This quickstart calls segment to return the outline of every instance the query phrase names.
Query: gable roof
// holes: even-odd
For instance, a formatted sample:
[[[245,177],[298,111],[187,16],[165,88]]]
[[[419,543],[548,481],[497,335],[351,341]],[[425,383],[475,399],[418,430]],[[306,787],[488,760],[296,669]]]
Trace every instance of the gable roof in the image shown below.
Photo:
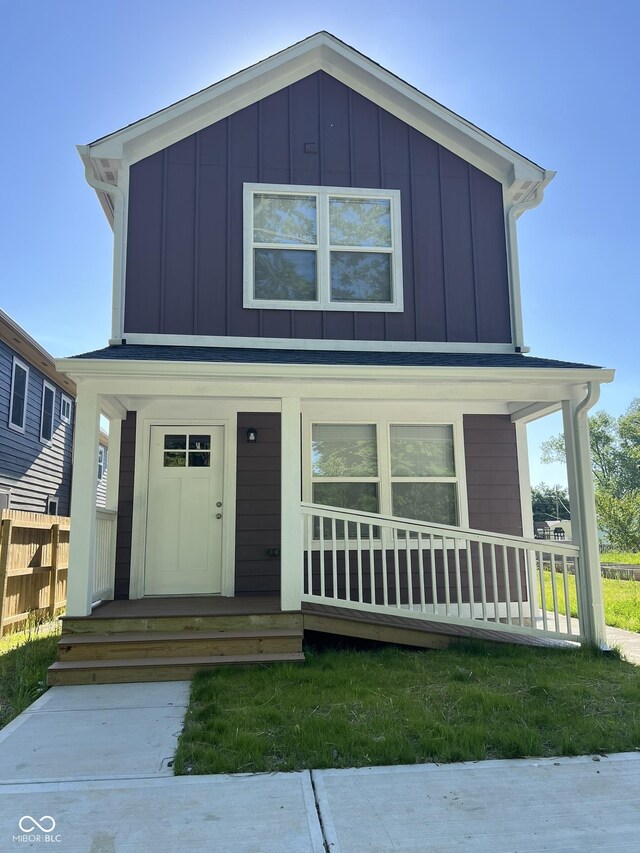
[[[75,399],[76,393],[76,385],[68,376],[57,371],[53,357],[8,314],[0,308],[0,340],[8,346],[21,358],[33,367],[37,368],[48,378]]]
[[[78,149],[89,181],[116,186],[119,170],[155,153],[216,122],[318,71],[325,72],[502,183],[507,200],[514,204],[523,204],[535,196],[539,203],[542,191],[556,173],[544,169],[390,72],[328,32],[321,31],[225,79],[140,120]],[[109,220],[113,223],[113,206],[108,189],[95,188]]]

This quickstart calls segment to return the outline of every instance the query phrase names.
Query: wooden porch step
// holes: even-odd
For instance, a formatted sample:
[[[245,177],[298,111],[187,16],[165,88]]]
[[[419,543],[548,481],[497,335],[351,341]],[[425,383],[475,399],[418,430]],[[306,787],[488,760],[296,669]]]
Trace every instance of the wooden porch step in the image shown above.
[[[106,616],[99,616],[97,612],[87,617],[62,617],[62,633],[64,637],[71,635],[95,635],[156,632],[166,633],[218,631],[222,632],[239,631],[252,631],[294,629],[302,629],[302,613],[296,612],[251,613],[242,614],[162,615],[143,616],[139,615],[110,617]]]
[[[287,653],[275,653],[178,657],[134,658],[123,660],[97,660],[67,661],[54,663],[48,670],[48,682],[49,686],[60,685],[72,685],[98,683],[117,683],[186,680],[191,679],[196,672],[231,665],[269,665],[281,663],[303,663],[305,658],[303,652],[291,652]]]
[[[301,652],[303,633],[300,629],[245,630],[241,631],[118,632],[111,634],[64,634],[58,642],[58,657],[60,661],[99,660],[119,660],[131,658],[175,658]]]

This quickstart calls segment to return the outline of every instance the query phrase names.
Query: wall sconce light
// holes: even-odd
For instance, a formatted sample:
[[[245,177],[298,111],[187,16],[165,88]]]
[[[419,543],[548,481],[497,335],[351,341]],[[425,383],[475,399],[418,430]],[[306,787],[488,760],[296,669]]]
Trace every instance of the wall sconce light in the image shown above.
[[[257,443],[257,429],[251,427],[246,430],[246,437],[247,443]]]

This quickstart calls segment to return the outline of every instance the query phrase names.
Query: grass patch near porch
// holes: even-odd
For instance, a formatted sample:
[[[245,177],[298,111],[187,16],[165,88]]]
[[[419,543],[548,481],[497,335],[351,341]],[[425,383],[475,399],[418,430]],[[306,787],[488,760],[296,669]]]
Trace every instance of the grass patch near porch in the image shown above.
[[[42,622],[31,618],[25,630],[6,635],[0,639],[0,728],[4,727],[37,699],[47,689],[46,684],[47,669],[56,659],[60,628],[60,622]]]
[[[389,647],[372,650],[307,651],[307,664],[271,667],[225,668],[196,676],[174,765],[176,774],[289,771],[314,768],[332,768],[630,751],[640,747],[640,670],[614,656],[605,656],[591,649],[543,649],[467,641],[456,649],[427,652]]]
[[[602,584],[605,619],[607,625],[635,632],[640,632],[640,582],[633,579],[621,578],[602,578]],[[550,571],[544,571],[545,597],[549,610],[553,602]],[[564,591],[561,574],[556,574],[556,586],[560,611],[564,613]],[[577,601],[575,589],[571,583],[569,590],[569,600],[571,615],[577,617]]]

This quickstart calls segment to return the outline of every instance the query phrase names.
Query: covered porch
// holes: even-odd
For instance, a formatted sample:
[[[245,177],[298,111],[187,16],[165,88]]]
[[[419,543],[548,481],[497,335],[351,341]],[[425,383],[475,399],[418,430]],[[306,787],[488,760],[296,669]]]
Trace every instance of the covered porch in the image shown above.
[[[247,595],[276,605],[281,613],[313,615],[314,630],[322,613],[353,634],[359,624],[392,625],[439,636],[483,636],[519,642],[564,641],[605,644],[596,524],[586,414],[598,399],[599,383],[612,380],[611,371],[532,359],[485,356],[478,362],[442,365],[233,363],[196,359],[190,363],[143,359],[72,359],[63,365],[79,383],[67,619],[95,618],[109,608],[176,609],[179,615],[203,605],[239,615]],[[222,428],[221,485],[211,525],[220,522],[220,583],[210,598],[173,591],[162,599],[148,594],[151,465],[154,429],[162,427],[172,438],[184,431],[187,450],[159,451],[189,454],[189,434],[206,431],[204,425]],[[394,515],[394,477],[388,461],[390,433],[399,424],[421,425],[450,423],[456,476],[421,478],[451,484],[457,503],[454,525]],[[313,432],[315,424],[373,424],[378,436],[378,469],[366,479],[375,485],[376,513],[314,501]],[[526,423],[560,409],[563,415],[573,532],[572,543],[535,541],[530,510]],[[88,495],[93,494],[100,413],[110,418],[110,467],[106,508],[96,512]],[[270,416],[271,449],[251,458],[249,428],[260,415]],[[268,493],[260,471],[271,470],[277,480],[277,499]],[[266,559],[277,567],[277,588],[260,573]],[[567,604],[573,595],[578,599],[578,618],[572,622]],[[276,518],[277,528],[268,540],[257,534]],[[262,552],[259,561],[248,548],[254,538]],[[254,499],[270,505],[251,514]],[[512,520],[500,526],[500,513]],[[258,581],[251,588],[252,565]],[[491,437],[500,433],[502,445]]]

